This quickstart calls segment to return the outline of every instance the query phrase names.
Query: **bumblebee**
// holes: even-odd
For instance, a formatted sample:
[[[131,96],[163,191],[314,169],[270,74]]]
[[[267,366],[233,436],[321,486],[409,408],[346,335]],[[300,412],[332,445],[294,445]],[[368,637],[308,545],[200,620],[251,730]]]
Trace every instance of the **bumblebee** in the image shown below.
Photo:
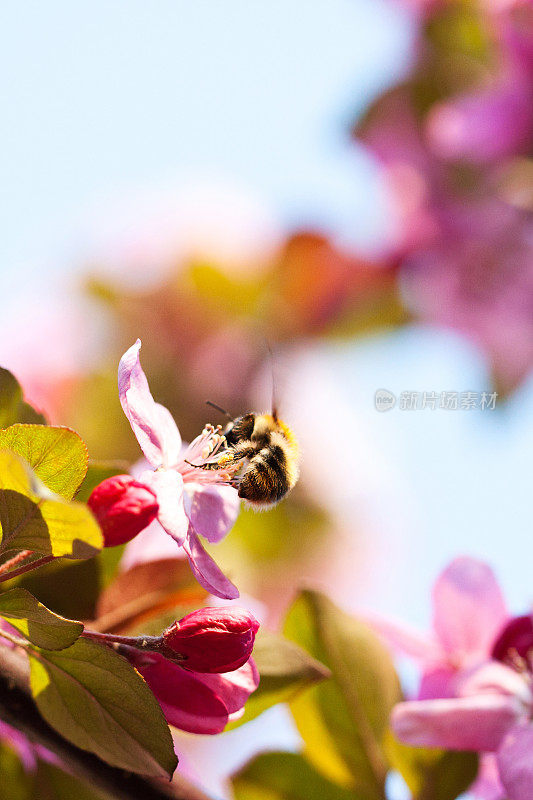
[[[298,446],[295,436],[288,426],[278,418],[277,414],[274,410],[271,414],[262,414],[248,413],[232,420],[224,429],[225,448],[215,462],[209,465],[209,469],[225,469],[239,467],[230,483],[238,489],[238,495],[258,510],[276,504],[295,486],[299,475],[298,463],[299,459]]]

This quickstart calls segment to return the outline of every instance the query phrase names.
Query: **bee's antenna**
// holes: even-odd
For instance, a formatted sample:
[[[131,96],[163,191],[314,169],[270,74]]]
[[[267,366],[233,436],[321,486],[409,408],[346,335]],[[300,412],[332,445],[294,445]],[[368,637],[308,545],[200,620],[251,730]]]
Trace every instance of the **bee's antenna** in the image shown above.
[[[274,369],[274,358],[272,349],[268,340],[265,340],[269,356],[271,369],[271,378],[272,382],[271,395],[271,410],[272,416],[277,422],[278,416],[278,412],[276,396],[275,388]]]
[[[213,402],[207,399],[206,404],[212,407],[224,415],[231,421],[233,421],[233,417],[224,409],[220,406]]]

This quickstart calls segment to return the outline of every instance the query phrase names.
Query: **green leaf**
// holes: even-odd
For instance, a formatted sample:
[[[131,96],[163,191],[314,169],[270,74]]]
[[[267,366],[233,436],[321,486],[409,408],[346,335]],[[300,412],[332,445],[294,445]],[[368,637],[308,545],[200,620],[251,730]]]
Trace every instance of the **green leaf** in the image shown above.
[[[244,715],[229,725],[227,730],[237,727],[253,719],[267,709],[276,704],[293,700],[301,691],[330,676],[329,670],[292,642],[272,632],[261,629],[256,638],[253,653],[253,657],[260,674],[259,686],[246,703]]]
[[[12,625],[28,640],[33,644],[39,647],[51,650],[60,650],[70,646],[78,639],[84,628],[82,623],[66,619],[54,613],[47,608],[23,588],[16,588],[0,595],[0,616]]]
[[[83,503],[67,502],[47,489],[23,460],[8,450],[0,451],[0,551],[29,549],[41,554],[82,559],[93,557],[103,545],[102,533],[97,523],[87,507]]]
[[[85,444],[79,435],[69,428],[27,424],[15,424],[4,430],[0,430],[0,449],[8,449],[16,453],[25,460],[48,489],[67,500],[71,500],[86,474],[88,461],[88,452]]]
[[[319,773],[302,755],[285,752],[272,752],[260,755],[242,768],[232,779],[235,800],[358,800],[358,796],[348,790],[333,783]]]
[[[261,571],[264,571],[265,562],[273,563],[287,561],[291,562],[298,559],[304,546],[310,551],[318,546],[329,531],[329,520],[323,508],[307,499],[297,488],[286,501],[277,505],[266,514],[259,514],[251,509],[242,508],[232,530],[231,547],[238,543],[246,552],[247,560],[251,557]]]
[[[403,777],[412,794],[413,800],[453,800],[466,791],[475,779],[478,769],[478,757],[476,753],[446,751],[435,749],[410,747],[399,742],[389,730],[384,741],[387,754],[391,764]]]
[[[33,409],[30,405],[23,401],[23,395],[21,387],[15,377],[6,369],[0,367],[0,428],[5,428],[17,422],[45,424],[46,422],[44,416]]]
[[[52,764],[40,761],[34,778],[35,785],[31,800],[70,800],[74,797],[78,800],[113,800],[112,796],[96,789]]]
[[[128,661],[108,647],[80,638],[73,646],[61,651],[30,650],[30,656],[32,693],[40,712],[47,722],[72,743],[99,756],[111,765],[142,774],[153,776],[171,776],[177,763],[170,731],[160,707],[144,680]]]
[[[297,726],[305,742],[305,753],[318,769],[334,781],[351,786],[369,800],[383,800],[387,763],[382,745],[391,709],[401,696],[399,682],[389,653],[375,635],[366,625],[337,608],[328,598],[317,592],[305,591],[299,595],[289,611],[285,626],[285,635],[295,641],[331,670],[332,678],[298,696],[290,704]]]
[[[0,740],[0,765],[1,787],[0,797],[4,800],[35,800],[31,787],[31,779],[29,774],[24,767],[14,747],[11,747],[8,740]]]
[[[24,574],[2,585],[7,587],[14,586],[24,588],[40,599],[48,608],[57,614],[77,619],[94,619],[96,612],[96,604],[101,590],[101,578],[98,564],[101,554],[95,557],[83,561],[65,560],[55,560],[33,571]],[[106,553],[106,548],[101,552]]]
[[[95,487],[107,478],[112,477],[116,475],[129,473],[130,465],[125,461],[107,461],[99,462],[89,461],[87,472],[83,481],[76,495],[76,499],[83,502],[87,502],[88,498]]]

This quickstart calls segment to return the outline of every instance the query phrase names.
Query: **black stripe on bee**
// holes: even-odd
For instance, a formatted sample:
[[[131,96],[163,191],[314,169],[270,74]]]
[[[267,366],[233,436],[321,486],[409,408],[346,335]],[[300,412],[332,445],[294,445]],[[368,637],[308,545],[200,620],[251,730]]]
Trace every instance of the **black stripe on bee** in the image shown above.
[[[267,503],[277,501],[289,491],[289,485],[286,472],[281,461],[285,459],[283,451],[276,446],[269,448],[264,448],[251,460],[248,468],[242,478],[239,488],[239,496],[251,501]],[[281,451],[281,458],[278,452]]]
[[[271,445],[270,447],[262,449],[260,453],[265,463],[276,473],[278,480],[285,480],[286,473],[285,458],[285,454],[282,448],[278,445]]]
[[[244,440],[250,440],[254,429],[255,421],[255,415],[250,413],[237,418],[225,428],[224,433],[228,446],[232,446]]]

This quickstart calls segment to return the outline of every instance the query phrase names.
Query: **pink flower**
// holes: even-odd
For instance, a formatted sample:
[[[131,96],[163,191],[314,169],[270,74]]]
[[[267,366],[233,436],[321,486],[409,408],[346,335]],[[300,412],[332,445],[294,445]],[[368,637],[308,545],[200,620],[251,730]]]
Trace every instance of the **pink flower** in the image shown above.
[[[464,677],[490,657],[492,647],[508,617],[503,597],[493,572],[486,563],[467,557],[460,557],[451,562],[438,577],[433,588],[433,632],[424,635],[392,622],[379,619],[370,620],[374,626],[394,649],[413,658],[420,664],[422,673],[417,697],[419,701],[439,700],[456,697]],[[472,789],[474,796],[489,800],[502,800],[503,794],[493,754],[485,754],[481,760],[478,777]]]
[[[39,759],[61,767],[61,762],[56,755],[39,744],[35,744],[27,738],[25,734],[8,724],[0,720],[0,744],[5,743],[16,752],[26,772],[32,772],[36,771]]]
[[[371,623],[394,649],[415,659],[421,665],[422,675],[418,699],[450,697],[455,696],[457,683],[465,672],[485,661],[490,655],[492,645],[508,617],[503,597],[492,570],[486,563],[467,557],[460,557],[451,562],[438,577],[433,588],[433,631],[428,634],[421,634],[397,623],[372,617]]]
[[[455,697],[462,680],[471,670],[487,660],[494,642],[508,616],[502,594],[492,570],[486,563],[467,557],[460,557],[451,562],[438,577],[433,588],[433,631],[425,635],[391,621],[374,618],[370,620],[393,649],[414,659],[420,665],[422,674],[417,697],[420,701]],[[472,789],[474,795],[485,800],[501,800],[503,795],[492,755],[482,756],[478,777]]]
[[[139,359],[141,343],[139,339],[121,358],[118,373],[119,396],[124,411],[146,458],[153,468],[139,475],[139,482],[149,487],[156,495],[159,508],[157,519],[162,527],[186,553],[196,578],[209,592],[222,598],[233,599],[239,596],[237,588],[224,575],[202,546],[199,535],[203,536],[210,542],[216,542],[225,536],[235,521],[240,506],[237,491],[229,485],[231,470],[205,470],[198,466],[216,460],[216,454],[223,441],[218,429],[208,426],[187,448],[183,449],[180,433],[169,411],[153,399]]]
[[[139,532],[143,530],[156,518],[159,508],[155,494],[149,487],[144,486],[129,475],[118,475],[107,479],[94,488],[87,503],[98,521],[104,536],[104,543],[106,547],[124,544],[134,538]]]
[[[533,366],[533,278],[532,263],[533,223],[529,214],[489,196],[485,199],[469,203],[452,203],[439,212],[439,234],[429,246],[413,251],[403,264],[403,287],[406,303],[417,316],[443,326],[462,331],[488,353],[494,373],[505,392],[515,388],[527,375]]]
[[[188,670],[204,673],[221,673],[233,671],[242,666],[250,657],[259,623],[248,611],[233,606],[224,608],[202,608],[188,615],[165,630],[163,636],[166,648],[185,656],[186,660],[180,666]]]
[[[427,118],[427,132],[431,144],[439,156],[451,159],[466,159],[477,164],[491,163],[507,156],[527,150],[529,145],[533,126],[532,88],[529,79],[518,70],[509,70],[509,74],[502,78],[494,85],[476,92],[461,95],[433,106]]]
[[[390,721],[394,732],[404,742],[417,746],[496,753],[499,776],[509,800],[530,800],[533,783],[533,706],[532,675],[528,668],[520,672],[493,661],[478,668],[463,682],[458,698],[403,702],[396,705]]]
[[[225,673],[209,674],[187,671],[157,653],[132,655],[135,666],[145,679],[159,702],[169,724],[188,732],[206,734],[216,734],[222,732],[229,721],[242,715],[246,700],[259,684],[259,674],[254,662],[251,658],[237,670]]]

